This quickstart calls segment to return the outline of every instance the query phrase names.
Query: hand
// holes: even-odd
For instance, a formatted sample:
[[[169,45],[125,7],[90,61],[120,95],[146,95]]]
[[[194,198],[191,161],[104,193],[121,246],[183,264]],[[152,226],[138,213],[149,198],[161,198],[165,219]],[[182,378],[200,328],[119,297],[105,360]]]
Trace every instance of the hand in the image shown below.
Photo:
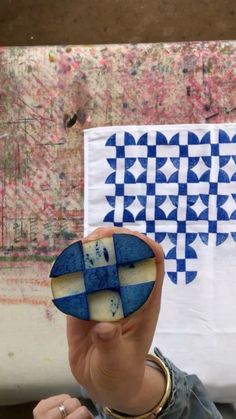
[[[159,393],[161,398],[165,388],[162,374],[155,371],[157,382],[155,386],[149,382],[153,379],[153,369],[146,366],[145,360],[153,338],[160,308],[161,292],[164,273],[164,258],[161,246],[145,236],[124,228],[98,228],[83,241],[89,241],[110,236],[114,233],[123,233],[134,234],[147,242],[154,252],[156,259],[156,283],[149,298],[142,308],[132,315],[117,322],[111,323],[79,320],[73,317],[68,317],[67,326],[67,333],[69,349],[69,359],[72,372],[79,383],[84,386],[93,400],[101,404],[130,414],[143,406],[144,412],[155,405]],[[137,406],[138,397],[141,405]],[[153,399],[155,394],[155,402]]]
[[[66,419],[92,419],[93,417],[92,415],[86,407],[81,405],[78,399],[69,397],[69,395],[63,394],[51,397],[45,400],[41,400],[33,410],[33,419],[62,419],[64,416],[60,413],[59,406],[63,404],[64,407],[67,414]]]

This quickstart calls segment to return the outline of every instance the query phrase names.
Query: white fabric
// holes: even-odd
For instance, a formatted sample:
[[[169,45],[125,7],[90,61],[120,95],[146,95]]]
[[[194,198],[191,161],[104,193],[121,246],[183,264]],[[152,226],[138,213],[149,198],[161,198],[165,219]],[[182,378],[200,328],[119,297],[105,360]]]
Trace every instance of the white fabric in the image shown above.
[[[85,235],[99,226],[120,225],[145,233],[162,244],[165,252],[166,264],[166,274],[164,283],[161,314],[152,347],[157,346],[181,369],[197,374],[207,387],[211,397],[220,402],[236,402],[236,266],[236,124],[205,125],[135,126],[104,127],[85,130]]]

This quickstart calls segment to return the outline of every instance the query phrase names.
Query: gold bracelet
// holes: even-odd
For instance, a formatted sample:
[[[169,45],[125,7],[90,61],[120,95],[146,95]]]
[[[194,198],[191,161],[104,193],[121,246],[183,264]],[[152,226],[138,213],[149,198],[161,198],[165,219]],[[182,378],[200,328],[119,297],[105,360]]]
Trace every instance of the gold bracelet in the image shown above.
[[[129,419],[133,418],[138,419],[153,419],[157,417],[162,410],[170,396],[171,390],[171,380],[170,373],[164,362],[158,357],[148,353],[147,357],[147,361],[150,361],[156,364],[160,370],[164,373],[166,380],[166,387],[165,392],[162,398],[156,406],[151,410],[142,415],[134,416],[120,413],[120,412],[113,410],[108,407],[104,407],[103,410],[106,415],[110,418],[123,419]]]

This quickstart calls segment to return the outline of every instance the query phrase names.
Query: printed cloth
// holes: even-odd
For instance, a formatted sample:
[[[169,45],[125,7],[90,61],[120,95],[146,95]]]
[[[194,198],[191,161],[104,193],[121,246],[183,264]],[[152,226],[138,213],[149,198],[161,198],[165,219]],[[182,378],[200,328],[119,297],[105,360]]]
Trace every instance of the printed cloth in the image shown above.
[[[197,374],[206,386],[210,395],[217,402],[236,402],[236,277],[236,124],[198,125],[128,126],[103,127],[85,130],[85,235],[99,226],[124,226],[143,233],[160,243],[164,248],[166,272],[163,290],[162,309],[152,347],[156,346],[180,368],[187,372]]]

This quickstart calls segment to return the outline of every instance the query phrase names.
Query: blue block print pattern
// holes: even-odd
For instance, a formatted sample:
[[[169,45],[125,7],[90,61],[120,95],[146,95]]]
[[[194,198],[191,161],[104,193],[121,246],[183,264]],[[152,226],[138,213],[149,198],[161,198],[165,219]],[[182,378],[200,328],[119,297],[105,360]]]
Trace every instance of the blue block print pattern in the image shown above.
[[[103,267],[99,267],[91,269],[86,269],[84,272],[84,276],[85,288],[87,293],[90,293],[102,290],[113,289],[119,289],[119,280],[118,273],[116,265],[110,265]]]
[[[145,242],[133,235],[123,234],[114,234],[113,236],[114,240],[114,244],[116,252],[117,263],[121,265],[124,264],[134,263],[149,258],[154,257],[153,251]]]
[[[121,287],[120,291],[121,297],[123,304],[124,316],[126,317],[131,313],[137,310],[136,305],[137,307],[137,301],[140,308],[144,303],[145,303],[149,296],[153,288],[154,284],[154,282],[149,282],[147,283],[139,284]]]
[[[58,309],[66,314],[79,318],[83,320],[89,320],[90,318],[88,305],[87,301],[87,297],[85,293],[80,293],[82,294],[78,294],[59,298],[54,299],[53,302]]]
[[[141,225],[144,233],[163,245],[165,252],[167,271],[170,280],[176,285],[181,280],[188,284],[197,279],[197,242],[201,241],[205,245],[221,246],[229,236],[236,243],[236,128],[234,134],[230,135],[222,129],[204,130],[202,134],[197,134],[188,130],[183,131],[176,128],[172,135],[157,131],[151,131],[135,136],[128,132],[123,133],[123,145],[120,134],[115,133],[107,139],[106,146],[113,150],[113,157],[106,159],[111,171],[105,181],[111,192],[105,198],[111,209],[105,214],[103,222],[119,226],[130,226],[134,224]],[[165,242],[168,242],[168,249],[165,249]]]
[[[149,296],[153,288],[155,282],[155,278],[143,278],[143,282],[134,283],[129,281],[129,270],[134,268],[134,264],[143,260],[154,258],[154,254],[149,246],[142,240],[134,235],[126,234],[114,234],[108,241],[102,240],[97,240],[84,244],[80,241],[73,244],[68,247],[59,255],[54,264],[51,271],[50,276],[60,281],[61,277],[66,281],[70,281],[70,274],[75,273],[80,273],[74,280],[75,284],[80,277],[80,292],[75,287],[69,294],[64,281],[63,295],[54,299],[53,301],[57,308],[65,313],[79,318],[85,320],[90,320],[90,312],[88,300],[88,296],[97,292],[104,291],[111,291],[116,292],[120,299],[122,306],[122,310],[125,317],[137,310],[143,305]],[[119,268],[122,268],[125,273],[126,283],[119,280]],[[119,310],[111,299],[111,311],[113,316],[116,315],[116,310]]]
[[[52,268],[50,276],[52,277],[56,277],[62,275],[84,270],[84,263],[82,249],[82,243],[80,242],[76,242],[69,246],[61,253],[60,258],[57,258]]]

